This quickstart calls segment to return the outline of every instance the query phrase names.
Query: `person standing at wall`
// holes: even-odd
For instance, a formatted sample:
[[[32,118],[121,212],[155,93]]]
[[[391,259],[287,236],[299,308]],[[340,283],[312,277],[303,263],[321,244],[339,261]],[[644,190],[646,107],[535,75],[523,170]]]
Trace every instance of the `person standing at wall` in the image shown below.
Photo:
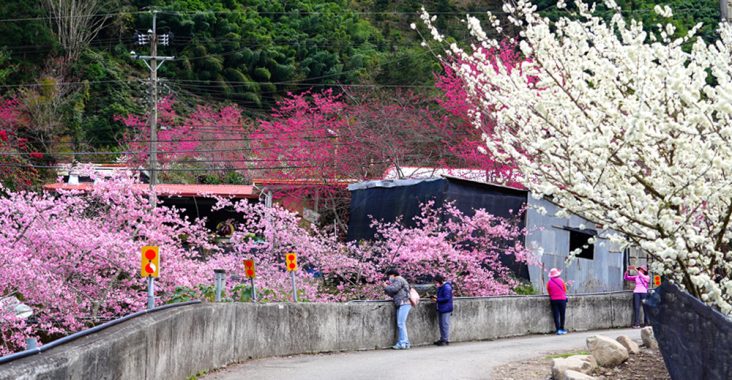
[[[556,268],[552,268],[549,273],[550,280],[548,281],[546,286],[550,299],[550,303],[557,335],[562,335],[567,334],[565,327],[565,317],[567,301],[567,290],[566,285],[560,277],[561,271]]]
[[[440,346],[449,345],[449,331],[450,319],[453,309],[453,295],[451,283],[445,281],[444,277],[440,274],[434,275],[434,280],[437,290],[437,295],[432,297],[436,304],[439,319],[440,339],[433,344]]]
[[[387,269],[386,274],[389,278],[384,284],[384,292],[392,298],[396,309],[396,321],[398,332],[398,341],[391,349],[409,349],[411,346],[409,342],[406,324],[407,319],[411,306],[409,299],[409,284],[399,273],[395,268]]]
[[[640,328],[641,303],[647,298],[650,279],[647,269],[643,266],[636,268],[633,266],[629,266],[624,275],[626,281],[635,281],[633,308],[634,311],[633,316],[633,328]],[[629,271],[634,269],[636,269],[637,274],[634,276],[629,275]],[[647,317],[643,311],[644,326],[648,324]]]

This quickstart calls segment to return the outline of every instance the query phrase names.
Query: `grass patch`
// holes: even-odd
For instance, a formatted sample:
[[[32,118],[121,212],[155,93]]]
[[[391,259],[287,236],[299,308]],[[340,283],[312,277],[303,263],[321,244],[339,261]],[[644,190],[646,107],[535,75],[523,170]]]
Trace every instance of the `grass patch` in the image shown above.
[[[198,380],[200,376],[201,377],[202,377],[208,374],[208,372],[207,370],[203,370],[201,371],[200,371],[194,375],[189,376],[187,379],[188,380]]]
[[[540,293],[534,288],[533,287],[531,283],[527,283],[523,282],[516,286],[513,290],[516,295],[535,295]]]
[[[576,355],[587,355],[591,354],[587,351],[575,351],[577,352],[572,352],[557,354],[548,355],[544,358],[546,359],[565,358]]]

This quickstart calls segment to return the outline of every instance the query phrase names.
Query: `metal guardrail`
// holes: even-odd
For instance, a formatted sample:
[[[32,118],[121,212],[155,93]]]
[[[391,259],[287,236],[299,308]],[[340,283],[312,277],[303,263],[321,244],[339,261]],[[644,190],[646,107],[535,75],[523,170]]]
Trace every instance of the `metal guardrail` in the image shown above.
[[[192,301],[165,305],[149,310],[144,310],[116,319],[112,320],[85,330],[80,331],[48,343],[42,346],[0,357],[0,365],[16,360],[37,354],[88,335],[98,332],[131,319],[139,316],[176,307],[202,303],[199,299]]]

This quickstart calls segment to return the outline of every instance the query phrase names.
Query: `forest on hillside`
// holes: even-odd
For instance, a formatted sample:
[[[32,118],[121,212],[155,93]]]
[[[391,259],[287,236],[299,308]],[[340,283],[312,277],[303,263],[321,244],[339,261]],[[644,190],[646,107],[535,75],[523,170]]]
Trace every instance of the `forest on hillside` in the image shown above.
[[[307,91],[318,93],[329,88],[350,98],[387,100],[420,96],[429,103],[435,96],[435,77],[443,71],[433,51],[421,46],[422,39],[409,25],[419,21],[418,12],[422,6],[437,17],[437,26],[447,34],[449,40],[467,44],[469,37],[462,19],[468,13],[482,18],[488,10],[501,17],[501,0],[341,0],[331,1],[309,0],[280,1],[260,0],[88,0],[73,2],[89,7],[71,17],[49,4],[71,1],[7,0],[0,3],[0,87],[3,98],[0,121],[7,131],[15,131],[14,154],[0,157],[4,177],[18,175],[7,168],[32,163],[28,170],[42,172],[61,162],[117,160],[129,144],[131,129],[120,120],[130,115],[143,115],[150,107],[147,69],[142,61],[130,58],[130,51],[147,54],[150,46],[136,44],[135,34],[146,34],[151,27],[153,9],[157,10],[157,33],[170,35],[170,44],[160,47],[158,54],[176,57],[159,68],[161,98],[172,99],[177,115],[186,115],[202,104],[216,109],[234,103],[247,121],[268,118],[281,99]],[[682,32],[703,21],[702,37],[711,42],[715,37],[714,30],[719,13],[717,1],[669,0],[668,4],[677,10],[672,20]],[[650,28],[661,20],[651,11],[656,2],[648,0],[620,0],[629,18],[641,19]],[[560,15],[553,0],[537,0],[537,7],[550,18]],[[84,156],[77,152],[105,152]]]

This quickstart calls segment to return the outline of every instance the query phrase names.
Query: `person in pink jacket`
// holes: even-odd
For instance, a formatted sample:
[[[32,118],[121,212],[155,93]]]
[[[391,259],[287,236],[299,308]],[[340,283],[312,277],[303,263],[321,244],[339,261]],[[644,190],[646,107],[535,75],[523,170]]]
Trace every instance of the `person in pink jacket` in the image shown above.
[[[556,329],[556,335],[562,335],[567,334],[564,324],[565,324],[565,316],[567,301],[567,287],[563,280],[558,276],[562,275],[560,270],[556,268],[552,268],[549,273],[550,280],[548,281],[546,286],[548,295],[549,293],[551,307]]]
[[[626,281],[635,281],[634,298],[633,328],[640,328],[640,323],[641,305],[647,296],[650,279],[647,269],[643,266],[636,268],[632,266],[629,266],[624,275]],[[636,269],[637,274],[634,276],[629,275],[628,270]],[[643,312],[644,322],[644,326],[648,324],[647,317]]]

